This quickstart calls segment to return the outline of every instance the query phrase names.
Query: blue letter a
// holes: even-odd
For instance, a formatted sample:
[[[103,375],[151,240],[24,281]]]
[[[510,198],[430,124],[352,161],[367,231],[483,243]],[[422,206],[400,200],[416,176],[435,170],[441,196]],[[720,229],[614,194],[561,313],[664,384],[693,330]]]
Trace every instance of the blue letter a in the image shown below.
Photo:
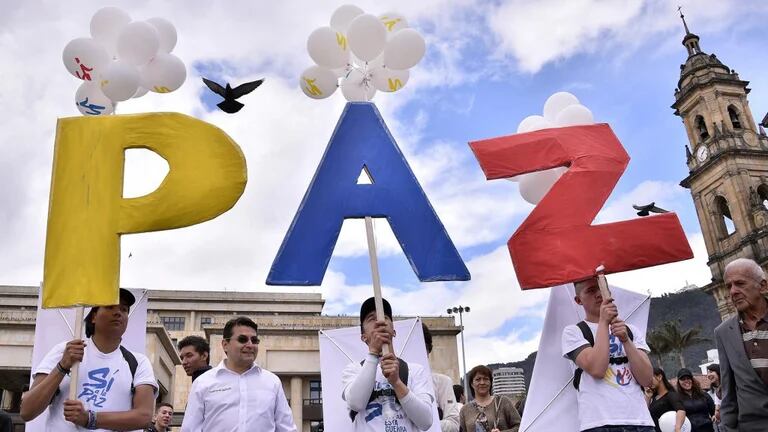
[[[320,285],[329,262],[345,218],[386,217],[414,271],[421,281],[470,280],[469,272],[394,140],[375,106],[370,103],[348,103],[341,117],[313,179],[271,268],[266,283],[270,285]],[[372,184],[357,184],[357,180],[364,166],[373,178]]]

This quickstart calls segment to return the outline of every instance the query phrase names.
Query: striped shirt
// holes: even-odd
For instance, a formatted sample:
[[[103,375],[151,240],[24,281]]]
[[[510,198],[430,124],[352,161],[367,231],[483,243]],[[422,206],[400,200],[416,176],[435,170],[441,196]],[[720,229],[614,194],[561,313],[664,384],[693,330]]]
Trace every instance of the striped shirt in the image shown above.
[[[739,319],[744,346],[747,355],[754,370],[768,387],[768,312],[764,317],[757,321],[754,329],[747,328],[743,320]]]

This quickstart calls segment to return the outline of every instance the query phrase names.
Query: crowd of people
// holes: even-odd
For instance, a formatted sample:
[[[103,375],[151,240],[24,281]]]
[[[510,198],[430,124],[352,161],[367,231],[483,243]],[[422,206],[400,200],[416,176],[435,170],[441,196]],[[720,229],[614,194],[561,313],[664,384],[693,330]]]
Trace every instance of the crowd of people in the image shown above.
[[[671,416],[674,432],[680,432],[687,418],[692,432],[768,432],[768,285],[764,271],[755,261],[741,258],[726,265],[724,280],[737,313],[714,330],[720,363],[708,366],[709,389],[705,392],[688,368],[677,371],[677,385],[672,385],[663,369],[652,367],[644,334],[621,319],[612,298],[602,296],[596,277],[575,283],[575,302],[584,309],[586,320],[565,327],[562,337],[562,355],[572,363],[578,406],[578,429],[583,432],[662,432],[660,421]],[[46,431],[125,430],[168,431],[175,408],[166,402],[155,406],[158,388],[148,357],[120,345],[135,297],[121,288],[119,305],[94,307],[85,318],[86,339],[61,343],[51,350],[33,372],[32,388],[23,395],[20,415],[27,422],[49,409]],[[342,374],[342,396],[353,431],[423,432],[433,426],[433,409],[436,405],[441,432],[517,432],[525,402],[492,393],[493,373],[487,366],[477,365],[466,376],[472,398],[466,402],[463,388],[441,373],[428,374],[426,366],[397,358],[391,349],[395,334],[391,304],[383,299],[384,320],[377,320],[374,297],[360,305],[360,338],[368,350],[363,360],[348,364]],[[193,335],[178,342],[183,369],[193,379],[181,428],[185,432],[252,430],[275,432],[292,432],[297,430],[279,378],[256,363],[259,345],[258,325],[247,317],[235,317],[224,325],[222,346],[226,357],[216,366],[210,366],[210,346],[205,339]],[[70,376],[73,365],[78,364],[80,377],[71,397]],[[422,326],[428,355],[432,350],[432,335],[426,325]],[[0,431],[8,423],[0,416]]]

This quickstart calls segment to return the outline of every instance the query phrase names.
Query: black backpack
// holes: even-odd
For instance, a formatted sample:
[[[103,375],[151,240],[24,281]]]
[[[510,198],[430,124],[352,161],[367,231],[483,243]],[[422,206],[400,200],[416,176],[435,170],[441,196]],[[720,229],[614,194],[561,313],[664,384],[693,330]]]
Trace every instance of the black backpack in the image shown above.
[[[407,362],[399,358],[398,357],[399,367],[399,373],[400,379],[407,387],[409,371]],[[388,396],[394,396],[397,403],[399,403],[399,401],[394,393],[394,389],[385,389],[381,390],[376,390],[371,393],[368,403],[374,400],[378,397],[383,395]],[[356,411],[350,411],[349,415],[353,423],[358,412]],[[361,361],[360,364],[363,365],[364,361]]]
[[[135,388],[134,384],[136,371],[138,366],[138,362],[134,354],[126,348],[120,344],[120,350],[124,359],[128,364],[131,374],[131,394],[135,394]]]
[[[581,331],[583,336],[592,348],[594,345],[594,337],[591,330],[586,321],[580,321],[577,325]],[[578,392],[579,389],[580,379],[583,373],[583,369],[577,368],[574,373],[573,383],[574,387]],[[628,362],[628,358],[624,356],[623,357],[609,358],[609,364],[622,364]],[[634,340],[633,334],[630,327],[627,325],[627,330],[630,340]]]

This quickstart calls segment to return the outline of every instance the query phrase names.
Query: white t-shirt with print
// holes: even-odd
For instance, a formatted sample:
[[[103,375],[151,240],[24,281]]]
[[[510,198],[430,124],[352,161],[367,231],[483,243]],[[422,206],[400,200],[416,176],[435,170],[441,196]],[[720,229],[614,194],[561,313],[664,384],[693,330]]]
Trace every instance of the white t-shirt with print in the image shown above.
[[[581,373],[579,389],[577,395],[579,414],[579,431],[607,425],[655,426],[647,407],[642,389],[635,380],[630,369],[629,363],[610,364],[603,379],[596,379],[586,372]],[[562,353],[567,359],[569,353],[589,343],[584,337],[577,325],[569,325],[564,330],[562,337]],[[623,345],[615,335],[609,335],[609,354],[611,358],[626,357]],[[645,340],[645,335],[640,333],[636,327],[627,324],[633,334],[634,345],[639,349],[650,352]],[[586,322],[596,339],[598,323]],[[572,371],[579,367],[571,360]]]
[[[114,352],[106,354],[99,351],[90,339],[86,339],[86,346],[81,364],[80,362],[77,391],[77,398],[83,402],[85,409],[97,412],[113,412],[128,411],[132,409],[133,397],[131,390],[132,379],[135,387],[146,384],[152,386],[156,393],[158,388],[150,362],[145,355],[133,352],[138,364],[133,378],[128,364],[125,360],[119,347]],[[60,432],[85,430],[64,419],[63,410],[63,403],[69,396],[70,376],[66,375],[59,384],[59,392],[54,398],[50,407],[46,430]],[[33,374],[43,373],[49,374],[56,369],[56,365],[61,359],[67,342],[63,342],[53,347],[37,367]],[[108,432],[105,428],[96,430]]]
[[[365,411],[358,412],[353,423],[355,432],[419,432],[420,430],[406,415],[400,404],[396,401],[394,396],[380,396],[368,403]],[[428,395],[432,401],[432,378],[425,371],[422,365],[408,362],[408,373],[407,388],[415,395]],[[363,368],[359,363],[350,363],[344,370],[342,376],[342,388],[346,388],[355,378]],[[394,389],[381,372],[381,367],[376,367],[376,378],[373,390]]]

